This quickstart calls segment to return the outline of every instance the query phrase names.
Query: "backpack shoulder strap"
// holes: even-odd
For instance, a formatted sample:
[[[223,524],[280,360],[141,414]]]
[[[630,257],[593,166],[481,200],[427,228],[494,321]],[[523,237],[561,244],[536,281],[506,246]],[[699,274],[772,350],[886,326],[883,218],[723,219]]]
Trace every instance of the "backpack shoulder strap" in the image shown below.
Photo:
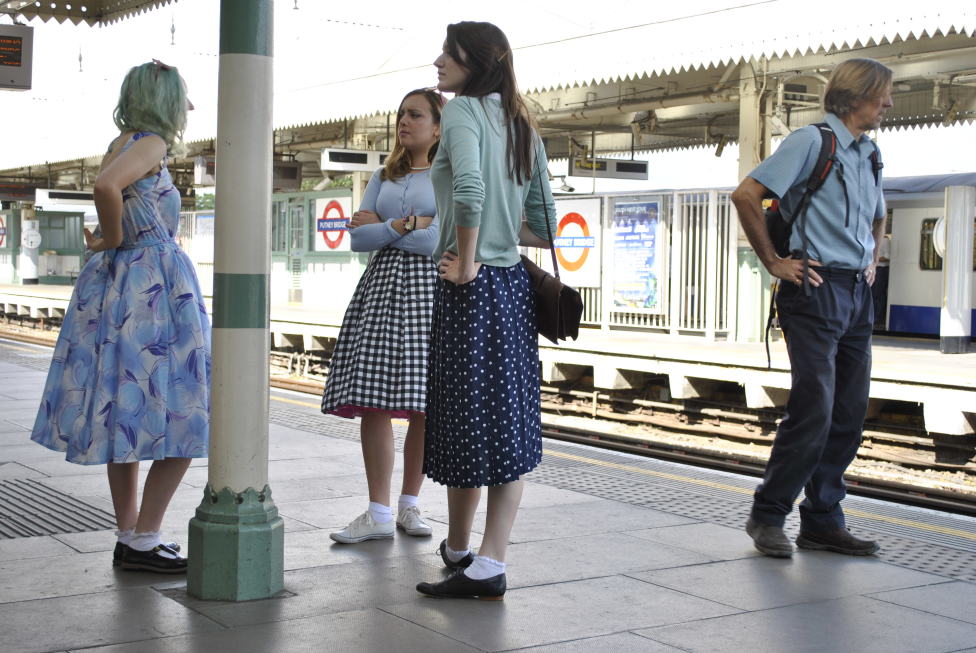
[[[805,211],[814,193],[823,185],[834,166],[836,149],[836,135],[827,123],[818,123],[814,125],[821,137],[821,145],[814,168],[807,180],[804,191],[791,223],[800,213]]]
[[[821,145],[816,164],[813,171],[807,181],[806,187],[806,191],[811,194],[820,188],[829,175],[834,163],[837,143],[835,134],[827,123],[817,123],[816,126],[821,136]]]
[[[873,149],[870,159],[872,164],[872,171],[876,185],[879,184],[880,178],[880,171],[883,169],[884,165],[880,158],[880,153],[877,144],[872,141]]]

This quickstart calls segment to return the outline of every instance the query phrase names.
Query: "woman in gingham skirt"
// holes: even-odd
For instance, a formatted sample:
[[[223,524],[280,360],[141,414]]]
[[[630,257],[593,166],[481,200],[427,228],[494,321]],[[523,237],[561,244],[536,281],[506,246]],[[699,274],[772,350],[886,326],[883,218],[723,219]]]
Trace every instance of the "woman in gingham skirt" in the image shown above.
[[[429,536],[432,528],[422,520],[417,499],[423,479],[422,463],[425,422],[428,345],[436,270],[431,255],[439,233],[429,169],[439,141],[442,96],[433,89],[418,89],[407,94],[399,105],[395,145],[383,168],[374,173],[367,186],[359,212],[354,213],[350,222],[351,248],[356,251],[377,251],[367,267],[347,309],[332,359],[322,402],[322,412],[351,418],[360,417],[361,442],[369,491],[369,508],[344,528],[329,535],[334,541],[347,544],[393,536],[396,527],[413,536]],[[404,449],[404,472],[396,519],[391,511],[390,494],[395,455],[391,418],[407,418],[409,422]]]
[[[431,174],[442,229],[434,254],[440,277],[435,295],[428,388],[424,472],[435,481],[448,486],[449,533],[438,550],[446,566],[457,571],[442,582],[417,584],[418,591],[432,596],[501,599],[506,589],[505,552],[523,490],[522,476],[536,467],[542,458],[538,342],[533,294],[517,246],[548,247],[545,207],[554,215],[545,152],[516,88],[510,45],[501,30],[488,23],[463,22],[449,26],[442,54],[437,58],[438,88],[458,95],[444,107],[441,141]],[[477,556],[469,551],[469,535],[483,486],[488,486],[486,526]]]

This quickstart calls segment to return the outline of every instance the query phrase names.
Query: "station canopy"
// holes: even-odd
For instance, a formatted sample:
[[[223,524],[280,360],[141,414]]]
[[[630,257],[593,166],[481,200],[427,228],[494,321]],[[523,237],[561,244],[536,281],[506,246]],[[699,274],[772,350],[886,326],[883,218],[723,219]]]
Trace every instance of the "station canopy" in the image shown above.
[[[28,19],[39,18],[45,21],[51,19],[61,22],[68,20],[76,24],[84,22],[91,25],[112,23],[133,15],[169,4],[175,0],[69,0],[0,0],[0,13],[22,16]]]
[[[397,102],[406,90],[433,85],[436,77],[431,61],[440,49],[444,23],[474,17],[503,25],[511,41],[518,79],[553,160],[584,147],[601,154],[721,146],[738,140],[741,91],[750,84],[760,91],[759,110],[767,132],[776,137],[820,119],[819,96],[835,64],[854,56],[877,58],[895,71],[894,107],[886,116],[884,129],[967,123],[976,119],[976,5],[970,0],[863,2],[828,0],[812,5],[801,0],[769,0],[735,5],[717,0],[693,0],[679,5],[625,0],[609,0],[598,13],[592,1],[565,0],[557,5],[500,0],[471,14],[464,2],[440,0],[409,16],[401,3],[379,0],[379,10],[371,4],[368,18],[353,6],[294,0],[276,4],[274,125],[276,156],[302,161],[304,177],[318,175],[321,148],[390,149]],[[188,186],[194,157],[212,153],[217,114],[207,123],[197,93],[212,91],[212,105],[216,105],[216,55],[204,52],[191,66],[181,64],[181,70],[207,76],[205,83],[187,79],[195,105],[188,157],[174,168]],[[36,174],[63,184],[86,185],[85,172],[101,158],[67,151],[0,172],[4,176]],[[138,11],[161,3],[103,2],[107,5],[134,5],[124,11]],[[174,7],[198,6],[196,0],[185,0]]]

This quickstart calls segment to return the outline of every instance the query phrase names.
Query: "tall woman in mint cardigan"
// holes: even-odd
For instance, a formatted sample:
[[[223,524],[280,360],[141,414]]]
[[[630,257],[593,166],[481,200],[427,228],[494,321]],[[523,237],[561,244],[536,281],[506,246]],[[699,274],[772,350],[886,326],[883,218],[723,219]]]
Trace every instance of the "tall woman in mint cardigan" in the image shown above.
[[[522,476],[536,467],[542,457],[538,339],[533,296],[518,246],[548,247],[544,205],[554,215],[545,151],[518,93],[508,38],[490,23],[462,22],[448,26],[442,54],[435,60],[439,89],[457,94],[443,109],[440,146],[432,164],[431,176],[441,229],[433,255],[438,267],[429,357],[424,472],[435,481],[448,487],[449,531],[439,550],[445,564],[456,572],[439,583],[419,583],[417,591],[434,596],[500,599],[506,590],[505,550],[523,492]],[[469,536],[483,485],[488,487],[486,527],[477,556],[469,551]]]

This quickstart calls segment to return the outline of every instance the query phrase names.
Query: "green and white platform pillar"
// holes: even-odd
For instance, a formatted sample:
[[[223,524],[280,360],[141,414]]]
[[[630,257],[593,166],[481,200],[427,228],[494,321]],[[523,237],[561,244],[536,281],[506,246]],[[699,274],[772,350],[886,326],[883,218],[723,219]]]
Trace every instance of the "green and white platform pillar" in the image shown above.
[[[216,161],[216,214],[210,457],[208,482],[203,500],[190,523],[187,589],[191,595],[203,599],[237,601],[266,598],[283,589],[283,523],[272,500],[268,472],[270,214],[272,170],[272,90],[273,0],[221,0]]]

